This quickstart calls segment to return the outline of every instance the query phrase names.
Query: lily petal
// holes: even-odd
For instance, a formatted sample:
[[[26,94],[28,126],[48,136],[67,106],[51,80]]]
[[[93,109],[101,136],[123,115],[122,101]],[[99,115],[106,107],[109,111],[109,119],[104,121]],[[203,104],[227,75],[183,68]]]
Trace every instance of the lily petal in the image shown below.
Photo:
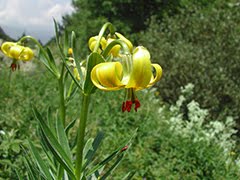
[[[10,42],[4,42],[1,47],[2,52],[7,56],[11,58],[13,58],[9,53],[11,47],[16,45],[16,43]]]
[[[155,70],[155,74],[156,72],[155,77],[153,75],[152,78],[150,82],[147,87],[149,87],[153,85],[161,79],[162,75],[162,69],[160,65],[158,64],[152,64],[152,65]]]
[[[147,87],[151,79],[152,75],[151,67],[150,54],[147,49],[141,46],[138,46],[133,52],[133,65],[128,84],[127,83],[126,88],[132,88],[136,89],[136,88],[140,89]]]
[[[24,48],[23,46],[15,45],[16,46],[12,46],[9,51],[10,56],[15,59],[19,60],[19,58],[21,54],[22,52],[23,54]]]
[[[28,61],[32,59],[34,55],[33,51],[29,48],[28,47],[24,47],[23,51],[20,53],[19,58],[19,59],[24,61]]]
[[[131,42],[132,41],[130,41],[121,34],[117,32],[115,32],[116,36],[120,39],[124,41],[127,45],[130,51],[131,52],[132,52],[133,46]]]
[[[121,88],[124,86],[121,81],[123,76],[123,70],[122,66],[120,62],[107,62],[98,64],[92,69],[91,74],[91,79],[94,85],[98,88],[102,90],[109,91],[122,89]]]

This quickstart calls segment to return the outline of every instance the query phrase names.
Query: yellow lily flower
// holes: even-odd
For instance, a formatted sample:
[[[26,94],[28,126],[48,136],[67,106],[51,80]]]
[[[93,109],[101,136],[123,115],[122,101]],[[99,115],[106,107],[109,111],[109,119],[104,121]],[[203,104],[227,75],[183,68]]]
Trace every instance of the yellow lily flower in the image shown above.
[[[28,61],[32,59],[34,55],[33,51],[30,48],[19,45],[17,43],[11,42],[4,42],[1,47],[2,52],[7,56],[13,59],[13,61],[10,67],[11,67],[12,71],[15,71],[18,66],[18,68],[20,67],[18,63],[17,64],[17,60]]]
[[[32,50],[30,48],[19,45],[16,43],[10,42],[6,42],[2,44],[1,49],[4,54],[9,57],[14,59],[19,60],[28,61],[32,59],[34,55]]]
[[[97,42],[98,36],[94,36],[90,38],[88,42],[89,49],[92,51],[93,51],[95,46]],[[97,51],[100,53],[102,53],[100,52],[106,48],[106,46],[107,42],[105,38],[103,37],[102,36],[100,43],[101,46],[99,47],[102,48]]]
[[[117,90],[125,88],[127,91],[127,101],[123,103],[122,107],[122,111],[130,111],[132,104],[135,104],[135,111],[137,111],[137,108],[140,107],[140,103],[136,97],[135,92],[142,89],[147,88],[153,85],[158,81],[159,81],[162,75],[162,69],[160,65],[156,64],[151,64],[150,58],[150,54],[147,49],[141,46],[139,46],[134,49],[132,56],[128,55],[122,55],[122,62],[107,62],[101,63],[95,66],[91,72],[91,79],[94,85],[98,88],[102,90],[109,91]],[[154,69],[155,75],[153,74],[152,69]]]

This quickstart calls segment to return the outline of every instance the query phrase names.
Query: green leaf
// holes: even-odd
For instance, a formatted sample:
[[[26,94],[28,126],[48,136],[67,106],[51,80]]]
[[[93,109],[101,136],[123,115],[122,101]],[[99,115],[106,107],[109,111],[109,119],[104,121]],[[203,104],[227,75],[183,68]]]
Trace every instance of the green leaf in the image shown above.
[[[93,150],[92,144],[94,140],[93,138],[89,138],[85,144],[83,151],[83,155],[84,159],[83,163],[84,164],[85,164],[87,160],[86,157],[86,156],[88,152]],[[83,166],[82,170],[83,169],[84,171],[84,165]]]
[[[51,130],[54,135],[56,136],[56,131],[53,118],[52,117],[52,113],[53,115],[51,108],[52,107],[48,107],[47,114],[47,118],[48,126]]]
[[[32,141],[28,141],[29,143],[31,152],[36,161],[39,168],[45,177],[45,178],[49,180],[52,179],[51,175],[49,171],[49,167],[47,167],[47,166],[42,159],[42,158],[39,153],[35,147],[31,142]]]
[[[131,172],[130,172],[122,179],[125,180],[131,180],[134,175],[135,175],[135,171]]]
[[[78,90],[78,89],[77,85],[76,87],[74,81],[72,80],[71,84],[68,91],[66,99],[66,107],[68,104],[73,98],[76,94]]]
[[[59,36],[58,25],[55,19],[53,19],[54,23],[55,33],[55,37],[56,41],[60,54],[62,61],[64,61],[65,57],[65,55],[63,49],[60,44]]]
[[[69,167],[63,160],[55,150],[54,148],[53,150],[53,148],[49,142],[47,138],[44,134],[43,132],[43,134],[44,138],[42,139],[44,139],[46,144],[47,144],[48,148],[51,152],[55,158],[61,165],[69,174],[72,178],[73,179],[75,180],[76,179],[72,169],[69,168]]]
[[[56,169],[56,165],[55,167],[56,162],[53,161],[55,160],[51,152],[50,151],[49,147],[48,149],[48,144],[46,143],[47,141],[44,136],[43,133],[43,132],[40,128],[39,133],[39,135],[41,139],[40,143],[41,143],[42,148],[45,153],[45,154],[48,158],[48,164],[54,173],[55,175]]]
[[[56,75],[54,71],[53,71],[49,64],[47,58],[49,57],[46,57],[46,52],[42,52],[44,51],[40,49],[39,53],[39,57],[38,58],[45,66],[55,77]]]
[[[84,93],[89,94],[91,94],[93,91],[95,87],[92,82],[91,79],[91,72],[94,66],[102,62],[104,62],[104,60],[102,56],[95,52],[91,53],[88,57],[87,62],[87,72],[85,81],[84,86]]]
[[[59,162],[69,173],[69,174],[74,176],[74,170],[72,162],[70,158],[61,146],[49,128],[42,118],[42,117],[36,108],[37,107],[33,107],[34,114],[36,118],[40,124],[41,128],[43,132],[43,136],[46,142],[45,142],[49,149],[53,154],[55,157]]]
[[[64,64],[68,72],[75,83],[82,91],[82,87],[80,83],[79,85],[79,83],[75,78],[73,74],[69,68],[69,67],[65,61],[62,61]]]
[[[95,154],[101,142],[104,137],[104,133],[103,132],[99,132],[95,138],[91,145],[92,146],[88,148],[88,151],[85,157],[86,161],[83,166],[83,169],[85,169],[91,161],[93,158],[93,157]],[[87,142],[86,145],[84,146],[87,146]],[[85,148],[84,149],[85,151]]]
[[[68,140],[64,129],[63,123],[57,119],[56,121],[56,125],[58,140],[60,144],[63,148],[65,151],[67,155],[67,156],[71,158],[71,153]]]
[[[83,83],[84,79],[83,73],[81,67],[80,68],[80,63],[79,59],[75,56],[75,52],[77,52],[76,41],[76,36],[74,31],[72,31],[71,38],[71,47],[73,50],[73,57],[75,61],[76,66],[79,73],[81,85]]]
[[[72,120],[66,127],[65,130],[66,135],[68,135],[69,130],[73,127],[77,119]]]
[[[70,46],[69,45],[69,38],[68,33],[65,28],[64,35],[64,44],[63,49],[64,47],[64,53],[66,57],[68,54],[68,50]]]
[[[91,175],[97,171],[104,166],[114,158],[125,151],[126,150],[122,151],[122,150],[125,146],[126,148],[126,145],[129,145],[133,138],[136,136],[138,128],[134,131],[134,132],[132,136],[131,136],[129,140],[126,141],[118,148],[110,155],[101,162],[95,166],[90,170],[86,173],[86,176],[90,176]]]
[[[35,180],[36,177],[34,171],[32,167],[33,166],[25,156],[25,166],[26,166],[29,177],[31,180]]]
[[[24,162],[27,169],[27,170],[29,177],[27,178],[31,180],[42,179],[42,178],[45,179],[43,175],[42,177],[42,173],[39,170],[34,162],[32,161],[31,160],[29,155],[25,148],[22,146],[21,145],[24,155]]]
[[[46,51],[48,55],[49,58],[47,59],[48,61],[49,66],[52,70],[54,73],[56,77],[60,77],[60,75],[57,67],[53,56],[51,50],[47,47]]]
[[[115,162],[104,175],[99,179],[104,180],[116,169],[116,168],[120,163],[124,155],[125,154],[120,154],[119,157],[118,156]]]

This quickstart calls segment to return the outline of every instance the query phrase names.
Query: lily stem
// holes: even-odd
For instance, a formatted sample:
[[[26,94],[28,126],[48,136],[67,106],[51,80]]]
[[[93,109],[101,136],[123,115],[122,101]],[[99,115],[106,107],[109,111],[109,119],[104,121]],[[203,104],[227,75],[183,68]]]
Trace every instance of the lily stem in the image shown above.
[[[82,102],[80,118],[78,129],[77,139],[77,143],[76,160],[75,169],[75,173],[77,180],[80,180],[81,176],[82,168],[83,155],[84,141],[86,125],[86,123],[88,115],[88,111],[90,99],[90,95],[82,93]]]

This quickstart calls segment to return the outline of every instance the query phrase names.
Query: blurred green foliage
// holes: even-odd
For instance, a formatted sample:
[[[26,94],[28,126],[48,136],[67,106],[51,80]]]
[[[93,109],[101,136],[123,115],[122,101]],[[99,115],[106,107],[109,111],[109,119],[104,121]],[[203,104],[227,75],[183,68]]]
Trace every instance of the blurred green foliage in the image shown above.
[[[239,91],[240,85],[240,65],[239,61],[240,57],[240,28],[239,24],[240,17],[239,4],[229,3],[219,3],[204,9],[198,10],[192,5],[187,9],[184,10],[179,14],[173,17],[167,17],[161,22],[157,21],[153,16],[150,26],[146,32],[141,34],[141,42],[147,46],[152,56],[152,60],[161,64],[163,68],[164,75],[158,87],[161,95],[165,101],[170,103],[175,102],[180,93],[179,88],[184,85],[190,82],[196,86],[194,90],[194,98],[200,102],[201,106],[210,110],[210,114],[213,119],[219,118],[220,119],[227,115],[231,115],[240,123],[239,111],[240,107],[240,95]]]

